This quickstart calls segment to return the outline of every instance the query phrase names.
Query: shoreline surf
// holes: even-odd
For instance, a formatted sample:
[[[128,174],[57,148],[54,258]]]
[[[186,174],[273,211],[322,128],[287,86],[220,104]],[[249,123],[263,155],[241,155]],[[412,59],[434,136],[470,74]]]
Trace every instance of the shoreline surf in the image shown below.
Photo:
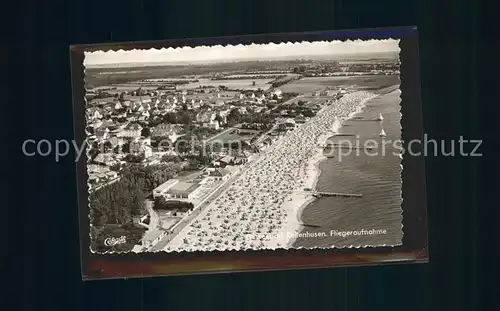
[[[305,209],[313,203],[317,199],[310,193],[306,193],[304,198],[295,198],[292,194],[292,203],[295,203],[295,216],[297,224],[293,229],[284,227],[285,230],[282,230],[281,236],[286,236],[288,239],[285,244],[287,249],[292,248],[304,226],[302,215]],[[305,188],[309,188],[312,192],[316,191],[317,184],[322,173],[319,165],[328,158],[323,153],[323,148],[318,147],[313,156],[308,160],[308,181]],[[355,111],[345,118],[341,118],[339,123],[331,130],[336,132],[344,126],[345,122],[350,120],[360,113],[362,113],[368,102],[379,96],[379,94],[373,94],[373,95],[360,101],[359,105]],[[327,140],[331,137],[331,135],[323,134],[318,139],[318,141]]]
[[[304,223],[302,218],[303,212],[317,199],[312,194],[308,194],[308,198],[304,200],[298,207],[296,211],[296,217],[298,225],[294,233],[287,242],[287,248],[292,248],[304,227]],[[320,167],[321,163],[327,159],[327,157],[323,155],[323,148],[318,148],[315,155],[310,159],[308,165],[313,167],[312,171],[312,181],[309,186],[312,192],[317,191],[316,187],[320,177],[323,172]],[[361,101],[357,109],[347,117],[340,120],[340,123],[332,130],[335,132],[344,127],[346,122],[353,119],[364,111],[370,101],[386,93],[380,94],[375,94]],[[397,86],[393,86],[396,90],[393,90],[388,93],[398,90]],[[327,140],[333,135],[329,135],[325,140]],[[322,140],[321,136],[318,140]]]

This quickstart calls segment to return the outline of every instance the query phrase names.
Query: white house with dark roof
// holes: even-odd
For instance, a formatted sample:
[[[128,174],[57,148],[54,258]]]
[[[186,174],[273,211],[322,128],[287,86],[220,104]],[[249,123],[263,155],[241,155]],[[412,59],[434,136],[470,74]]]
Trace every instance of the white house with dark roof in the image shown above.
[[[226,168],[222,168],[218,167],[220,168],[215,168],[214,170],[210,171],[209,176],[208,174],[207,178],[217,181],[226,181],[230,176],[231,175],[229,170],[224,169]]]
[[[88,120],[92,120],[101,119],[103,116],[100,112],[99,108],[95,107],[94,107],[87,109],[87,116]]]
[[[127,126],[124,127],[122,131],[119,132],[117,136],[119,137],[132,138],[137,138],[141,136],[142,128],[142,126],[137,123],[130,122]]]
[[[96,163],[105,165],[110,166],[117,164],[118,162],[115,158],[113,154],[107,153],[100,153],[95,157],[93,161]]]

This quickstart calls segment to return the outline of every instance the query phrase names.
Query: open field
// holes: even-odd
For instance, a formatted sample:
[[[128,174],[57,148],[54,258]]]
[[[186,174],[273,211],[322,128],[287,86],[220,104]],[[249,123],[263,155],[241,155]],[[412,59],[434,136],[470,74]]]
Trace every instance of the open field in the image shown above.
[[[182,83],[189,82],[194,80],[196,79],[186,78],[174,78],[170,79],[162,78],[158,78],[154,79],[145,79],[140,81],[140,83]]]
[[[202,79],[198,82],[195,82],[178,86],[179,90],[189,89],[193,89],[197,88],[201,86],[211,86],[215,87],[223,85],[230,89],[247,90],[256,90],[260,88],[264,90],[270,89],[271,85],[267,83],[273,80],[271,79],[250,79],[218,80]],[[255,82],[255,85],[252,84]]]
[[[322,90],[326,88],[333,87],[333,88],[338,87],[354,86],[360,90],[375,90],[387,87],[393,85],[399,84],[399,77],[395,75],[373,75],[373,76],[329,77],[312,77],[304,78],[282,86],[279,88],[284,92],[288,92],[307,93]]]
[[[275,78],[286,76],[287,76],[287,74],[265,73],[255,74],[249,73],[247,74],[240,74],[230,75],[224,76],[224,78],[220,80],[229,79],[251,79],[252,77],[259,76],[263,76]]]
[[[278,60],[274,61],[248,61],[205,64],[180,64],[176,65],[172,64],[171,65],[161,64],[142,66],[131,64],[124,66],[116,64],[116,67],[85,67],[87,88],[91,88],[120,83],[124,83],[141,80],[150,79],[177,79],[183,76],[196,76],[212,74],[223,74],[227,75],[234,74],[243,74],[242,69],[246,72],[265,72],[273,68],[280,71],[288,72],[290,67],[302,63],[302,61],[294,60]]]
[[[112,93],[117,93],[134,91],[140,88],[143,90],[154,91],[152,90],[157,90],[158,86],[156,85],[147,86],[138,84],[134,84],[132,83],[130,84],[126,84],[112,85],[112,87],[116,87],[116,89],[107,91],[107,92]]]

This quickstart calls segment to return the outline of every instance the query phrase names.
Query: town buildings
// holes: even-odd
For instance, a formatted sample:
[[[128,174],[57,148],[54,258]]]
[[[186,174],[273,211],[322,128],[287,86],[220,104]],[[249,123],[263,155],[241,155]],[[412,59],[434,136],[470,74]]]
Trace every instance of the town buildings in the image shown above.
[[[169,124],[163,123],[153,128],[151,132],[151,138],[157,140],[161,140],[167,138],[171,141],[170,142],[174,143],[181,137],[185,135],[182,132],[182,128],[178,125]]]
[[[129,123],[122,131],[118,133],[119,138],[120,137],[129,138],[139,138],[141,135],[142,127],[140,124],[136,123]]]
[[[210,171],[207,178],[212,180],[219,181],[226,181],[230,176],[230,171],[227,170],[223,168],[215,168],[214,170]]]

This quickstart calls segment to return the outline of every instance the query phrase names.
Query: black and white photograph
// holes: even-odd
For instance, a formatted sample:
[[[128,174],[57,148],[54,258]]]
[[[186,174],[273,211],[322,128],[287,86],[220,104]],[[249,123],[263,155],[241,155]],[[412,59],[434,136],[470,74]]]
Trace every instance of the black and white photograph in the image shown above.
[[[86,154],[90,248],[91,253],[235,251],[259,250],[360,248],[401,245],[403,240],[401,110],[399,39],[296,42],[240,45],[223,45],[153,49],[115,50],[85,52]]]

